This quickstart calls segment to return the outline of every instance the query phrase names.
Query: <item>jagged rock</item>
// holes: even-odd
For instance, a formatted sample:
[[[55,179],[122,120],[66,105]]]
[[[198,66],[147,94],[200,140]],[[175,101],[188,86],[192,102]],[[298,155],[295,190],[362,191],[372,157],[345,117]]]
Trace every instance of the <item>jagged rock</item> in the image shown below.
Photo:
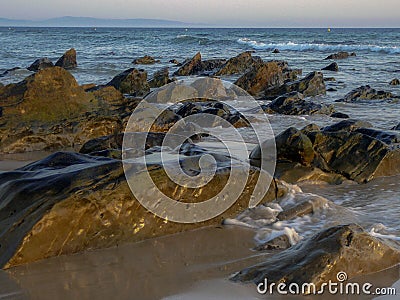
[[[348,132],[353,131],[360,128],[368,128],[372,127],[372,124],[366,121],[351,119],[347,119],[349,120],[344,120],[339,122],[332,125],[327,126],[321,129],[325,132],[331,132],[344,131]]]
[[[289,248],[291,245],[290,241],[287,235],[283,234],[283,235],[278,236],[269,241],[258,246],[253,249],[257,251],[274,250],[283,250]]]
[[[119,74],[112,79],[107,85],[109,86],[113,86],[121,92],[121,93],[128,94],[135,96],[143,96],[147,94],[150,90],[149,84],[147,82],[147,71],[140,69],[131,68]]]
[[[59,58],[55,65],[56,66],[61,67],[68,70],[76,68],[77,66],[76,50],[73,48],[71,48],[71,49],[65,52],[63,56]]]
[[[250,51],[249,51],[242,53],[235,57],[231,58],[222,66],[220,70],[215,73],[216,76],[230,75],[237,74],[243,74],[250,71],[252,69],[257,65],[263,63],[262,59],[259,56],[253,57]]]
[[[325,60],[334,59],[332,60],[345,59],[349,57],[355,57],[356,55],[356,53],[352,52],[352,53],[341,51],[343,52],[337,52],[339,53],[332,54],[325,58]]]
[[[210,59],[201,62],[201,69],[198,73],[201,75],[211,75],[216,72],[215,71],[219,69],[226,63],[226,59]]]
[[[141,64],[145,65],[159,63],[160,61],[161,60],[157,60],[152,57],[148,55],[146,55],[144,56],[136,59],[131,63],[136,64]]]
[[[400,130],[400,123],[398,124],[391,129],[392,130]]]
[[[202,70],[201,58],[201,54],[199,51],[195,56],[183,64],[174,74],[176,76],[188,76],[196,74]]]
[[[317,290],[322,284],[329,281],[338,282],[337,275],[340,272],[345,272],[349,279],[359,276],[377,272],[395,265],[400,262],[400,257],[399,244],[389,240],[384,240],[371,236],[359,226],[354,224],[342,225],[325,229],[311,237],[302,241],[298,244],[271,257],[267,257],[266,261],[257,265],[241,271],[234,275],[230,280],[245,282],[264,283],[266,278],[269,283],[285,283],[287,287],[292,283],[296,283],[301,286],[303,283],[314,284]]]
[[[178,60],[174,59],[172,59],[168,62],[172,64],[179,65],[180,64]]]
[[[347,119],[351,117],[350,116],[346,114],[338,112],[336,112],[332,114],[331,113],[330,117],[335,118]]]
[[[322,70],[334,71],[335,72],[339,71],[339,67],[337,63],[335,62],[334,62],[329,65],[321,69]]]
[[[37,71],[47,68],[55,66],[54,65],[51,60],[50,60],[47,58],[40,58],[42,59],[38,59],[34,62],[27,68],[30,71],[38,72]]]
[[[90,83],[86,84],[82,84],[81,86],[86,92],[94,90],[97,88],[97,85],[93,83]]]
[[[117,107],[125,105],[127,103],[127,99],[124,97],[122,93],[113,86],[99,86],[101,87],[96,87],[89,90],[94,97],[100,101],[109,105],[112,107],[118,106]]]
[[[287,82],[280,86],[267,89],[263,98],[268,99],[273,99],[279,96],[292,92],[296,91],[303,94],[307,97],[311,96],[324,95],[326,94],[326,87],[323,78],[323,74],[320,72],[313,72],[309,74],[304,78],[293,82]]]
[[[282,69],[277,62],[270,62],[260,63],[253,67],[250,71],[246,73],[237,80],[235,84],[257,98],[263,97],[264,91],[269,88],[279,86],[283,84],[283,74]]]
[[[389,84],[394,86],[399,85],[400,85],[400,80],[396,78],[392,80],[391,80]]]
[[[323,114],[330,115],[335,111],[333,105],[327,106],[323,104],[319,104],[309,101],[304,100],[304,95],[300,93],[296,92],[291,92],[293,93],[286,94],[277,98],[267,105],[264,110],[268,113],[276,113],[288,115],[302,115]]]
[[[358,132],[366,135],[376,139],[385,143],[389,145],[392,144],[400,143],[400,134],[399,134],[388,132],[383,131],[370,128],[359,128],[353,131]]]
[[[281,53],[280,52],[280,50],[279,49],[275,49],[271,52],[275,54]]]
[[[396,96],[389,92],[382,91],[378,91],[372,88],[368,85],[364,86],[362,86],[353,90],[345,95],[343,99],[336,100],[336,102],[353,102],[369,100],[382,100],[399,98],[400,97]]]
[[[167,67],[165,67],[159,70],[154,73],[152,78],[149,82],[150,89],[151,88],[156,88],[161,87],[167,84],[172,82],[173,80],[169,78],[169,68]]]
[[[0,173],[0,185],[2,189],[0,200],[3,204],[0,209],[2,230],[0,234],[0,265],[5,268],[27,263],[54,256],[76,253],[90,249],[111,247],[126,242],[134,242],[155,237],[184,231],[200,227],[221,224],[223,219],[233,217],[248,207],[249,200],[258,179],[259,171],[251,168],[245,188],[237,201],[226,211],[219,216],[200,223],[179,223],[167,221],[152,214],[135,199],[127,183],[121,160],[90,156],[74,153],[60,152],[15,171]],[[167,175],[162,163],[153,162],[148,168],[151,177],[164,194],[180,202],[195,203],[207,200],[224,187],[231,171],[224,166],[231,159],[215,156],[218,170],[212,180],[205,186],[194,189],[176,185]],[[272,184],[261,203],[268,202],[285,193],[285,189],[279,182],[272,181]],[[144,166],[133,163],[126,171],[132,183],[139,185],[143,183],[143,173],[134,171]],[[182,168],[192,168],[200,156],[181,156]],[[232,170],[242,175],[240,168]]]

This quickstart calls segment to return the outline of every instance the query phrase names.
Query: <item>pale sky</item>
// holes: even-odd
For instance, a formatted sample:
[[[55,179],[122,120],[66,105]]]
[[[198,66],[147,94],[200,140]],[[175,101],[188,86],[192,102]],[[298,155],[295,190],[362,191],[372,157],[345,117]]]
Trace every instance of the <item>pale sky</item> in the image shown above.
[[[297,26],[324,27],[328,26],[347,27],[400,27],[400,0],[0,0],[0,17],[16,19],[42,19],[65,16],[79,16],[103,18],[150,18],[174,20],[195,23],[206,23],[221,26],[258,26],[275,27]]]

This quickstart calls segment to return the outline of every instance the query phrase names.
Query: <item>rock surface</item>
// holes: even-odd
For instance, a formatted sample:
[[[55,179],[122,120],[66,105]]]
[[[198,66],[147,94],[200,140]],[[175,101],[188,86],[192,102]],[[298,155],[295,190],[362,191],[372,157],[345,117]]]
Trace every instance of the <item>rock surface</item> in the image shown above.
[[[313,283],[318,289],[325,282],[331,281],[338,282],[337,275],[340,272],[345,272],[349,279],[362,275],[368,274],[380,271],[395,265],[400,262],[400,257],[399,244],[389,240],[381,240],[370,235],[359,226],[354,224],[348,225],[341,225],[329,228],[322,231],[292,247],[269,258],[264,262],[241,271],[233,276],[231,280],[235,281],[261,283],[267,278],[269,283],[284,283],[288,286],[292,283],[296,283],[300,285],[304,283]]]
[[[173,81],[169,76],[169,68],[167,67],[165,67],[159,70],[154,73],[152,78],[150,79],[149,84],[150,88],[156,88],[161,87]]]
[[[54,65],[51,60],[50,60],[47,58],[40,58],[33,62],[27,69],[30,71],[32,71],[36,72],[43,69],[51,67],[55,66]]]
[[[136,59],[131,63],[136,64],[144,64],[142,65],[154,64],[160,62],[160,60],[157,60],[152,57],[153,56],[146,55],[144,56]]]
[[[394,78],[396,79],[391,80],[389,84],[395,86],[400,85],[400,80],[398,78]]]
[[[339,67],[337,63],[335,62],[334,62],[329,65],[321,69],[321,70],[325,70],[337,72],[339,71]]]
[[[334,59],[332,60],[345,59],[349,57],[353,57],[356,56],[356,53],[352,52],[352,53],[342,51],[334,54],[332,54],[325,58],[325,60]]]
[[[252,56],[252,52],[248,51],[243,53],[242,53],[237,56],[230,59],[222,66],[220,70],[215,73],[216,76],[230,75],[237,74],[243,74],[250,71],[252,69],[259,64],[262,64],[263,62],[261,58],[257,56],[255,57]]]
[[[71,69],[73,69],[77,67],[77,57],[76,50],[73,48],[71,48],[71,49],[65,52],[63,56],[59,58],[55,65],[56,66],[61,67],[68,70]]]
[[[202,69],[201,58],[202,60],[201,53],[199,52],[197,53],[196,53],[194,57],[193,57],[189,60],[183,63],[183,65],[173,74],[176,76],[187,76],[194,75],[201,71]]]
[[[372,88],[368,85],[364,86],[362,86],[353,90],[345,95],[343,99],[336,100],[336,102],[356,102],[360,101],[377,100],[385,100],[399,98],[399,97],[395,95],[390,92],[380,91],[378,91]]]
[[[131,68],[119,74],[112,79],[107,85],[112,86],[119,90],[121,93],[128,94],[135,96],[144,96],[151,90],[147,81],[147,72],[144,70],[133,68]]]

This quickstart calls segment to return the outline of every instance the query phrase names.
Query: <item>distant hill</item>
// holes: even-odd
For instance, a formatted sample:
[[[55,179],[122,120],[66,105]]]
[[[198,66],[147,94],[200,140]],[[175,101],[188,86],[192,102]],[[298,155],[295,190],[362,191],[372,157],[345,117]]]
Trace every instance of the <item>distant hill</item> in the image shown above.
[[[39,21],[23,20],[17,20],[4,18],[0,18],[0,26],[15,26],[38,27],[194,27],[206,24],[198,24],[167,20],[157,19],[143,19],[139,18],[131,19],[105,19],[86,17],[76,17],[64,16],[66,17],[54,18]]]

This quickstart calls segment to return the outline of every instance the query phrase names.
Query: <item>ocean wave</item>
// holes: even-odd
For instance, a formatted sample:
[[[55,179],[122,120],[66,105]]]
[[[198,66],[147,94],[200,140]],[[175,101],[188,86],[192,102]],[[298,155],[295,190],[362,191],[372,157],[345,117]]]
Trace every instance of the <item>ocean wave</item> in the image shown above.
[[[301,51],[299,52],[308,51],[343,51],[354,52],[358,51],[377,52],[381,52],[391,54],[400,54],[400,47],[394,46],[365,45],[359,45],[354,44],[350,45],[346,44],[337,44],[315,43],[295,43],[291,42],[281,43],[268,43],[260,42],[246,38],[240,38],[236,41],[240,44],[251,46],[254,50],[271,50],[275,49],[291,51]]]

